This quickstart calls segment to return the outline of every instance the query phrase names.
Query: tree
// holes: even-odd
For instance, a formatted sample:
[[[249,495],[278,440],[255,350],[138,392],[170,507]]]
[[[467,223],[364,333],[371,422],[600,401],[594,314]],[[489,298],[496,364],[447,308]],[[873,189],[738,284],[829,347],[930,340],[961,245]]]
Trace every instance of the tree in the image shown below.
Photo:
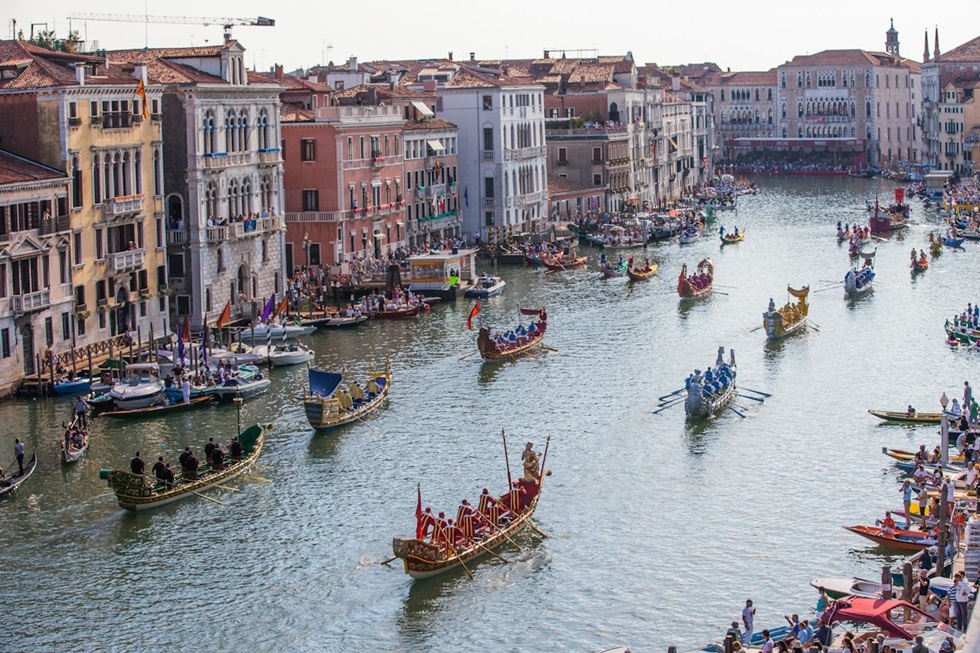
[[[73,30],[69,32],[67,37],[63,39],[58,38],[55,30],[40,30],[27,41],[33,45],[45,48],[51,50],[62,51],[70,53],[77,52],[81,42],[78,30]],[[18,37],[23,40],[23,33],[21,32]]]

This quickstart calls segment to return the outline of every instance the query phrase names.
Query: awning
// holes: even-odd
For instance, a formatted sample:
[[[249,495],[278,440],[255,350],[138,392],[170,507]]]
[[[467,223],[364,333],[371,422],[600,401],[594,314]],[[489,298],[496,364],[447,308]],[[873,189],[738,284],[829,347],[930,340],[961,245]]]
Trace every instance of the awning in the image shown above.
[[[431,117],[435,115],[433,111],[424,103],[420,101],[412,101],[413,107],[423,116],[427,117]]]
[[[434,151],[439,152],[444,151],[444,147],[439,140],[427,140],[428,146]]]
[[[675,149],[679,147],[678,146],[676,142],[670,135],[666,135],[667,138],[670,143]]]

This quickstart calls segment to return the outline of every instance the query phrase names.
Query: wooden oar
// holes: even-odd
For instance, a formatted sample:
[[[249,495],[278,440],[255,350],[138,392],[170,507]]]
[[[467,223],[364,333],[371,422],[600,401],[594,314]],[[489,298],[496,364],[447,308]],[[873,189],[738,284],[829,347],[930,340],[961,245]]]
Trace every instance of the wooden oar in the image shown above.
[[[493,551],[488,547],[478,542],[474,542],[475,545],[481,548],[484,552],[488,553],[497,558],[508,564],[511,562],[502,556],[501,556]]]
[[[769,397],[773,396],[772,394],[756,390],[742,386],[738,387],[741,390],[752,392],[760,395],[765,397]]]
[[[738,396],[744,398],[756,401],[761,403],[765,401],[765,399],[763,398],[752,397],[752,396],[742,394],[738,394]]]
[[[222,485],[215,483],[210,486],[215,487],[222,489],[234,492],[239,492],[242,490],[228,486]]]
[[[658,414],[663,411],[667,409],[671,408],[683,402],[683,400],[679,400],[674,402],[660,407],[652,412],[652,414]]]
[[[763,326],[759,326],[749,331],[749,333],[752,333],[759,330],[764,328],[764,324]]]
[[[810,320],[808,320],[808,325],[809,325],[817,329],[818,333],[822,329],[815,323]]]
[[[533,530],[546,539],[548,536],[534,525],[529,518],[527,521],[527,525]]]
[[[839,288],[840,284],[837,284],[837,285],[825,287],[823,288],[814,290],[814,293],[816,293]]]
[[[389,564],[390,563],[398,558],[398,556],[394,556],[380,562],[379,564],[383,565],[388,566]]]
[[[728,296],[729,294],[729,293],[718,291],[712,289],[711,293],[716,294]]]
[[[505,533],[503,528],[497,527],[500,528],[500,534],[512,544],[520,551],[524,550],[512,539]],[[489,525],[490,522],[490,518],[478,510],[474,509],[474,512],[481,517],[486,520]]]
[[[219,500],[213,498],[205,495],[196,491],[191,490],[191,493],[195,495],[216,503],[220,505],[226,505]]]
[[[478,348],[477,350],[472,351],[462,355],[458,358],[459,361],[463,360],[479,352]]]
[[[262,477],[246,474],[244,475],[245,477],[261,482],[267,483],[271,483],[274,482],[270,480]]]
[[[475,579],[473,574],[466,566],[461,557],[458,556],[458,555],[453,548],[453,555],[456,555],[459,563],[472,581]]]
[[[560,351],[556,348],[551,347],[547,345],[542,344],[541,347],[543,349],[554,352]]]

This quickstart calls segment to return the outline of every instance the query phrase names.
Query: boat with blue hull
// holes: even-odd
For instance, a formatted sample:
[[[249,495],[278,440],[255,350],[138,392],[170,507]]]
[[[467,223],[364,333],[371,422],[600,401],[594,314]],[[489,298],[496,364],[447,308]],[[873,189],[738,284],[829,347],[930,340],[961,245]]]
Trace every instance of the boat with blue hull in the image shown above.
[[[340,388],[344,377],[340,374],[313,369],[308,370],[309,380],[308,394],[304,401],[304,409],[310,425],[316,430],[327,430],[339,427],[361,419],[379,408],[389,395],[392,378],[390,361],[386,361],[384,372],[369,374],[363,388],[355,382],[346,389]]]

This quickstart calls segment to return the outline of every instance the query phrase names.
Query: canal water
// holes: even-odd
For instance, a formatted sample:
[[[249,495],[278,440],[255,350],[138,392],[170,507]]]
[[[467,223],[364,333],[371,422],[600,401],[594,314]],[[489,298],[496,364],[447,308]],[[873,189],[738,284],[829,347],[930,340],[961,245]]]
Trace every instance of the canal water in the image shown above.
[[[473,355],[476,333],[465,330],[469,299],[408,322],[369,323],[356,330],[313,334],[317,366],[359,378],[390,356],[395,376],[389,407],[375,417],[331,434],[313,434],[298,401],[305,388],[306,367],[272,371],[274,391],[244,403],[241,423],[274,422],[256,478],[210,494],[224,505],[197,497],[141,515],[121,511],[97,474],[101,467],[125,468],[136,450],[174,460],[180,447],[233,436],[238,416],[233,404],[145,423],[92,420],[92,450],[72,468],[59,465],[57,442],[71,401],[13,400],[0,404],[0,463],[8,464],[15,435],[39,454],[39,469],[15,497],[0,503],[4,599],[0,603],[0,649],[12,651],[356,651],[595,651],[621,643],[643,652],[695,647],[721,637],[748,597],[756,602],[758,627],[780,625],[786,612],[813,613],[818,595],[807,583],[816,576],[877,576],[886,556],[841,526],[872,522],[901,503],[895,471],[880,448],[938,442],[934,429],[882,425],[864,411],[870,408],[935,410],[942,392],[958,397],[965,379],[977,382],[977,355],[950,350],[944,342],[943,319],[977,297],[977,247],[947,252],[917,279],[909,274],[909,249],[923,247],[938,218],[913,199],[912,228],[879,244],[874,295],[846,302],[841,288],[811,293],[812,330],[771,346],[757,328],[770,297],[785,302],[787,284],[823,289],[850,269],[846,246],[836,242],[836,221],[865,221],[864,197],[877,191],[890,198],[893,184],[881,180],[763,178],[763,194],[740,199],[737,213],[723,214],[719,222],[746,232],[744,243],[721,248],[715,233],[693,245],[663,244],[635,252],[661,264],[657,280],[644,284],[598,279],[597,251],[590,249],[590,270],[559,273],[505,266],[506,292],[483,303],[478,322],[504,327],[518,322],[517,307],[548,306],[550,351],[516,362],[485,366]],[[540,452],[549,435],[548,476],[535,520],[545,537],[530,531],[499,551],[508,563],[490,557],[444,577],[414,583],[398,566],[377,564],[391,555],[391,537],[413,533],[417,482],[425,504],[450,513],[485,487],[502,492],[507,480],[500,430],[506,429],[514,474],[526,440]],[[739,399],[744,420],[730,411],[704,423],[686,425],[681,405],[655,416],[657,397],[676,390],[693,369],[711,365],[721,345],[737,350],[738,384],[772,393],[764,404]],[[707,256],[714,260],[719,294],[693,304],[680,304],[675,289],[678,270]]]

